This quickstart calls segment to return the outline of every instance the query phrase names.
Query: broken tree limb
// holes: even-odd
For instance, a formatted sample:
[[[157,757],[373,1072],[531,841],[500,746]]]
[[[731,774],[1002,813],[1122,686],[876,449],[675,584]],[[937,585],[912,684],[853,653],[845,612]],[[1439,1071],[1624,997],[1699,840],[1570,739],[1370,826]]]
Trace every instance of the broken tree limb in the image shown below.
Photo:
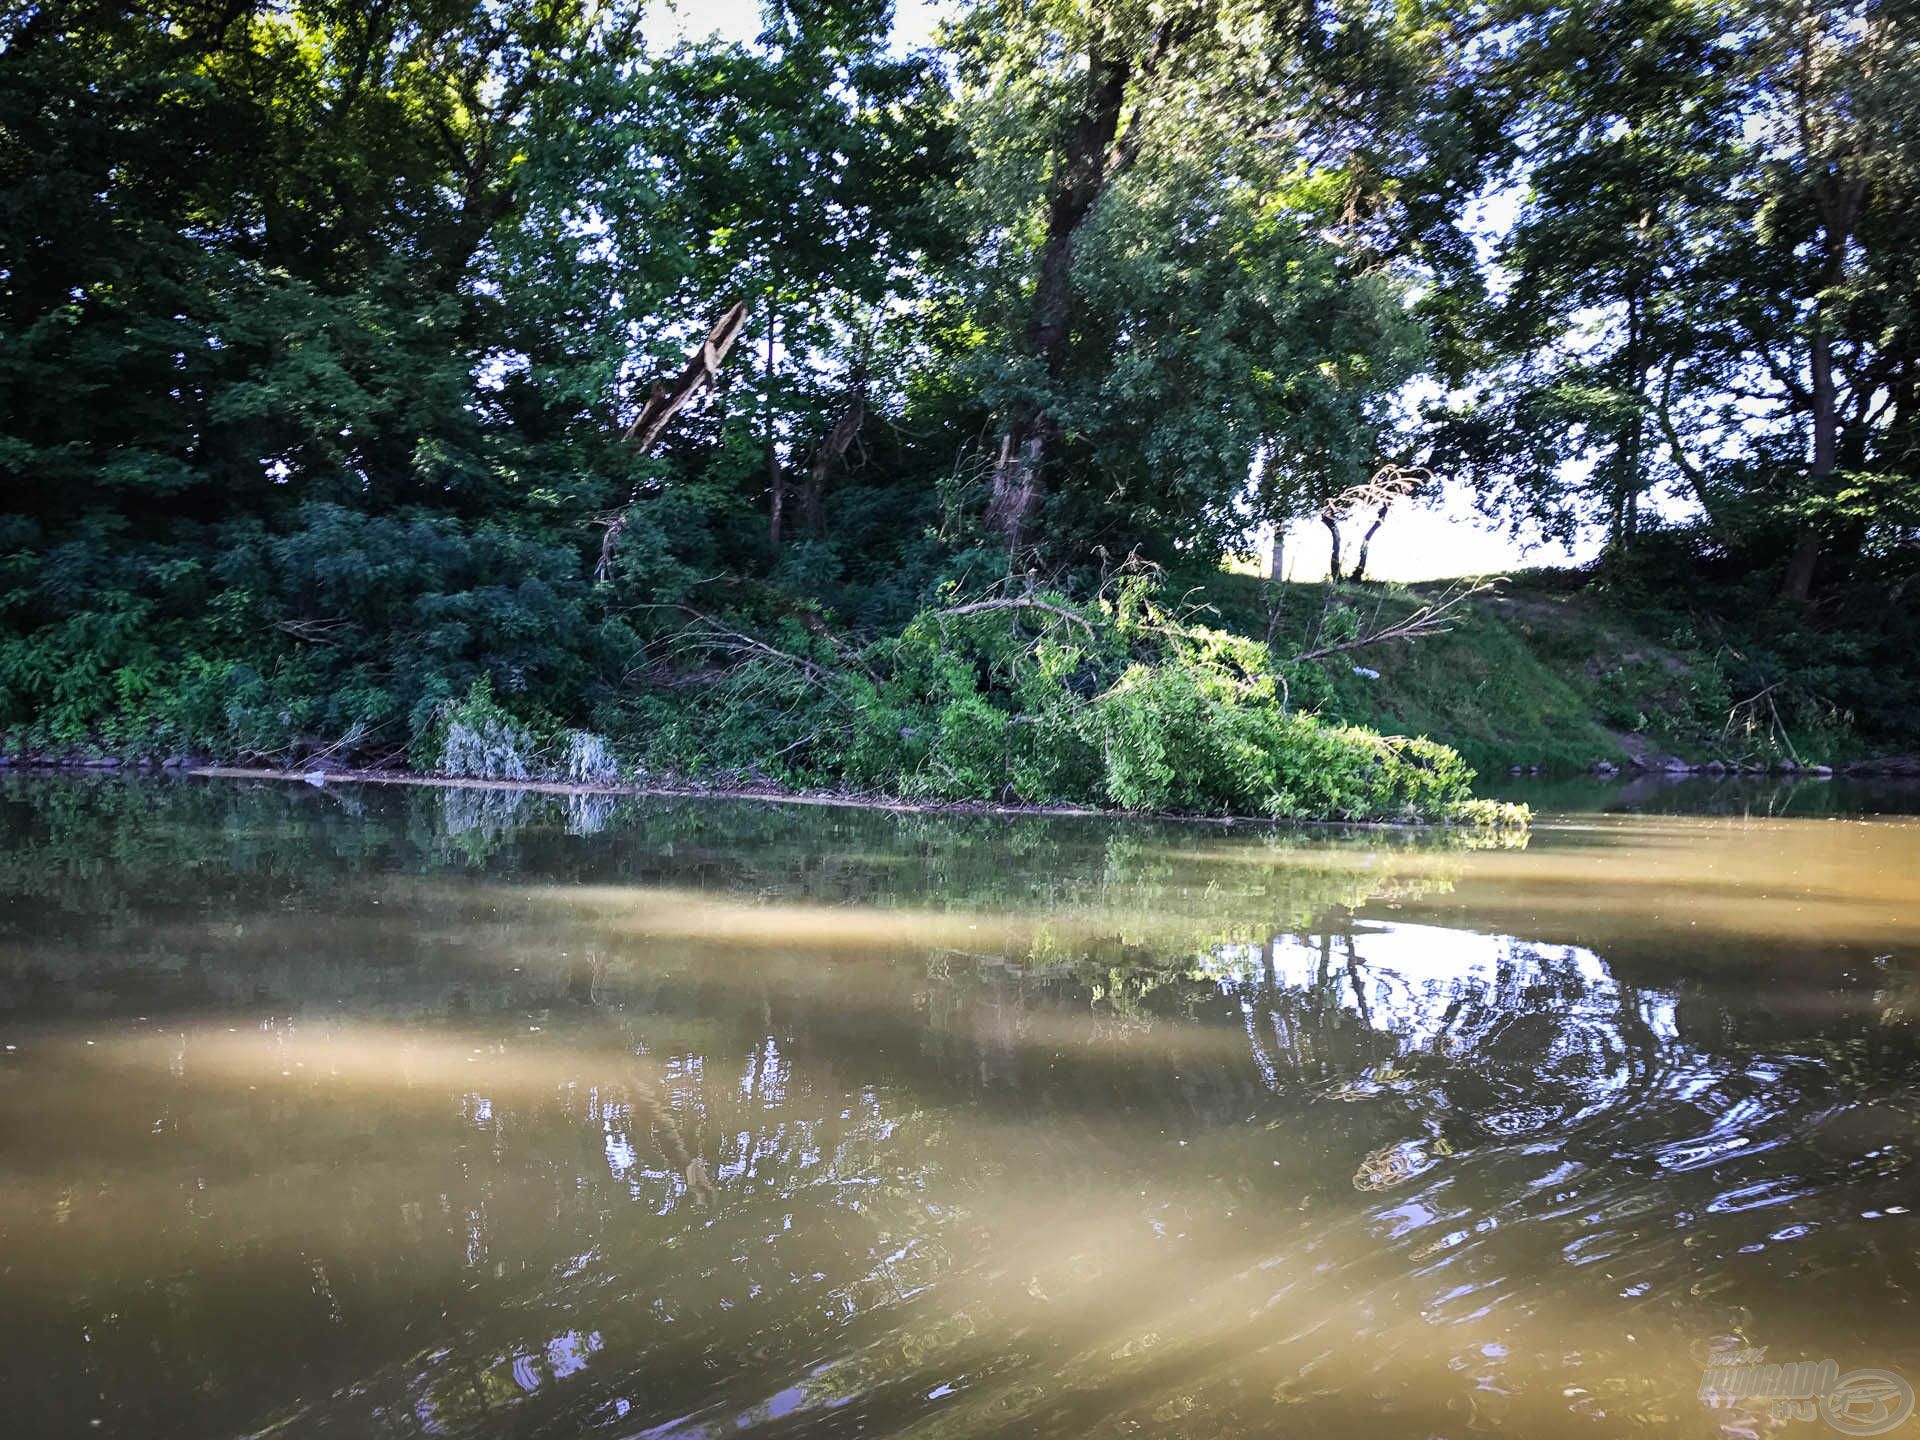
[[[703,388],[712,383],[747,321],[747,308],[744,300],[733,305],[720,319],[690,355],[686,365],[669,387],[655,383],[649,398],[622,437],[645,452],[653,446],[677,413]],[[603,521],[605,528],[600,558],[595,571],[596,581],[603,582],[610,578],[612,553],[638,495],[637,488],[625,506]]]
[[[705,385],[711,382],[744,327],[747,316],[747,305],[742,300],[727,311],[690,355],[686,366],[670,387],[655,385],[648,401],[622,437],[644,450],[651,448],[672,418]]]
[[[1461,586],[1452,586],[1438,599],[1420,607],[1401,620],[1367,630],[1344,642],[1313,648],[1292,656],[1289,663],[1298,664],[1397,640],[1415,639],[1449,633],[1460,616],[1461,608],[1477,596],[1491,592],[1497,587],[1495,581],[1475,581]]]

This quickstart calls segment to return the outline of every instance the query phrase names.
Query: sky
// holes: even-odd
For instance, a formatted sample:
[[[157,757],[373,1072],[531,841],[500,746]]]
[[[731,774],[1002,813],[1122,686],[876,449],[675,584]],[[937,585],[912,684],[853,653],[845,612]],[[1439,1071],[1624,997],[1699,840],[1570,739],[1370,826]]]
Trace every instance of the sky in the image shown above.
[[[654,32],[662,39],[701,39],[716,35],[725,41],[752,41],[762,29],[761,0],[671,0],[659,8],[665,19],[664,31]],[[940,19],[958,9],[957,0],[895,0],[895,43],[903,50],[931,44],[934,29]]]
[[[1395,508],[1369,547],[1368,574],[1375,579],[1418,580],[1464,576],[1500,576],[1525,568],[1580,564],[1597,557],[1603,537],[1597,529],[1582,536],[1571,549],[1535,535],[1516,538],[1477,515],[1465,485],[1444,482],[1436,499],[1425,505]],[[1326,577],[1331,542],[1321,522],[1310,520],[1291,525],[1287,538],[1284,579],[1314,580]],[[1350,566],[1365,524],[1356,521],[1343,528],[1343,559]]]
[[[1583,563],[1598,554],[1602,537],[1597,529],[1580,537],[1571,548],[1533,536],[1513,536],[1477,515],[1465,485],[1443,482],[1432,501],[1396,510],[1377,534],[1370,551],[1368,572],[1378,579],[1415,580],[1471,575],[1497,575],[1532,567]],[[762,27],[760,0],[679,0],[661,7],[662,28],[654,33],[658,40],[718,38],[731,41],[752,42]],[[1329,537],[1318,520],[1296,522],[1289,530],[1285,567],[1290,578],[1311,580],[1325,577],[1330,551]],[[931,44],[937,23],[958,9],[960,0],[897,0],[894,40],[902,51]],[[1263,561],[1270,548],[1270,536],[1260,536],[1256,548]],[[1358,532],[1346,542],[1349,560]]]

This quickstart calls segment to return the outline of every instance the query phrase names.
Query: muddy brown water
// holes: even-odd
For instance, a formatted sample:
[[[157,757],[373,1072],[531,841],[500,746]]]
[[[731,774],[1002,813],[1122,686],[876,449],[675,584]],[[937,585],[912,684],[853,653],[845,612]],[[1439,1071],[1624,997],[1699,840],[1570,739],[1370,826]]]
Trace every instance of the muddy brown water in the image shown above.
[[[1841,1433],[1752,1400],[1701,1399],[1704,1367],[1734,1349],[1920,1377],[1920,821],[1846,816],[1834,797],[1548,815],[1520,845],[1453,835],[924,816],[772,806],[232,783],[14,778],[0,781],[0,1422],[6,1435],[682,1437],[773,1435],[1704,1437]]]

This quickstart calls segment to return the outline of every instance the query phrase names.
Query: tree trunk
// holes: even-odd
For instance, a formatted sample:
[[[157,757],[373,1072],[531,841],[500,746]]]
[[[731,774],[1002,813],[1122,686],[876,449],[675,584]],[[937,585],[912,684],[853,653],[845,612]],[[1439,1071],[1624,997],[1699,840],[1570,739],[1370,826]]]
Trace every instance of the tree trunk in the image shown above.
[[[857,374],[841,414],[813,457],[801,495],[801,522],[808,534],[817,536],[821,532],[824,488],[828,476],[844,459],[863,425],[866,413],[866,395],[863,378]]]
[[[1040,475],[1049,447],[1049,427],[1044,416],[1023,405],[1015,413],[1002,440],[993,475],[992,490],[986,520],[989,530],[1000,537],[1010,554],[1020,550],[1028,517],[1039,494]]]
[[[1354,583],[1359,583],[1364,579],[1371,542],[1387,516],[1390,508],[1390,504],[1382,504],[1378,509],[1376,516],[1363,536],[1350,577]]]
[[[1131,67],[1129,59],[1102,54],[1097,45],[1089,53],[1085,88],[1078,117],[1050,186],[1046,232],[1028,328],[1029,351],[1042,361],[1050,388],[1063,377],[1069,349],[1075,235],[1126,158],[1115,146]],[[987,524],[1012,553],[1019,550],[1030,515],[1041,493],[1044,468],[1059,437],[1059,429],[1047,412],[1048,399],[1030,399],[1012,407],[993,474]]]
[[[1813,440],[1809,478],[1817,488],[1835,469],[1838,445],[1838,404],[1832,372],[1831,342],[1817,313],[1810,345],[1811,413]],[[1821,535],[1813,525],[1804,521],[1795,541],[1783,582],[1783,593],[1794,602],[1809,600],[1821,549]]]
[[[785,505],[787,496],[785,472],[780,463],[774,443],[770,437],[765,441],[765,466],[769,491],[769,540],[772,547],[778,549],[782,543]]]
[[[1827,254],[1814,303],[1809,340],[1809,375],[1811,386],[1808,403],[1813,434],[1809,478],[1816,492],[1825,492],[1827,479],[1837,469],[1841,416],[1838,390],[1833,371],[1833,342],[1828,326],[1829,294],[1845,279],[1847,245],[1865,193],[1864,178],[1833,176],[1827,181],[1822,202]],[[1816,524],[1802,522],[1782,585],[1787,598],[1801,603],[1810,598],[1823,539]]]
[[[1273,535],[1270,548],[1269,571],[1266,588],[1266,643],[1271,646],[1283,615],[1284,605],[1284,548],[1286,520],[1277,516],[1273,522]]]
[[[733,305],[689,356],[688,363],[670,387],[656,383],[648,400],[622,437],[645,453],[657,440],[677,413],[703,388],[713,384],[728,353],[746,323],[747,307],[744,300]],[[605,518],[601,553],[594,572],[597,584],[610,580],[613,555],[631,509],[638,503],[640,491],[637,483],[625,506]]]
[[[1337,585],[1343,578],[1341,567],[1341,540],[1338,516],[1330,511],[1323,511],[1320,518],[1330,534],[1331,544],[1329,567],[1329,580]]]
[[[1633,414],[1617,444],[1615,490],[1615,529],[1612,546],[1623,555],[1628,551],[1637,535],[1638,499],[1644,481],[1642,463],[1645,433],[1645,362],[1642,355],[1642,307],[1639,285],[1630,286],[1627,297],[1628,320],[1625,362],[1629,388],[1634,402]]]

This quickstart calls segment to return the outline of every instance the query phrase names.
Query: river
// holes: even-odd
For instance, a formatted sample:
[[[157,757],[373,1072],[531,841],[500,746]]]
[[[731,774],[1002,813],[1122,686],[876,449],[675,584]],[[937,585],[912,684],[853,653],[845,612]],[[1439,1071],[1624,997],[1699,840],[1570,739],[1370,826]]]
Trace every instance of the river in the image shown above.
[[[1522,841],[1446,833],[937,816],[719,801],[651,801],[332,785],[15,777],[0,780],[0,1395],[8,1435],[692,1437],[768,1435],[1717,1437],[1841,1433],[1701,1386],[1710,1365],[1814,1361],[1920,1382],[1920,824],[1865,790],[1723,786],[1601,810],[1618,786],[1534,793],[1549,812]]]

